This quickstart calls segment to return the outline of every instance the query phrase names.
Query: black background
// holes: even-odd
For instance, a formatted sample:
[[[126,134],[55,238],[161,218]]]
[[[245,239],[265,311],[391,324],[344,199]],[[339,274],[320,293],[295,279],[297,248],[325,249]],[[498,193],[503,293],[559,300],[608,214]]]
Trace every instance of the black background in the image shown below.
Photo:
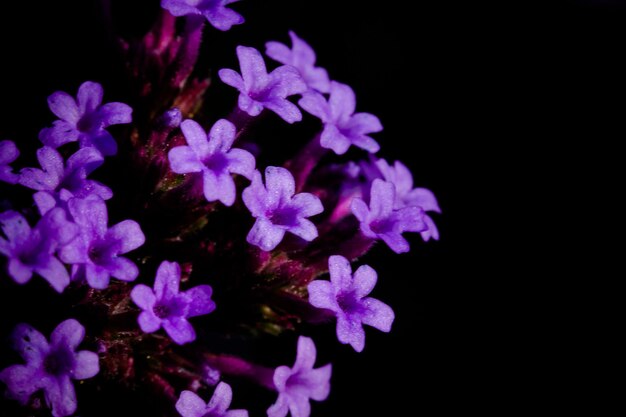
[[[332,78],[352,85],[358,96],[358,110],[378,114],[386,130],[378,136],[384,158],[402,160],[412,169],[416,185],[430,188],[437,195],[444,214],[436,217],[442,240],[424,244],[415,236],[410,255],[393,256],[384,246],[377,247],[365,260],[377,269],[381,281],[374,295],[394,307],[397,318],[390,335],[368,330],[366,349],[361,355],[333,342],[333,328],[320,331],[320,359],[334,361],[332,394],[326,404],[313,404],[313,415],[445,415],[458,412],[500,415],[531,409],[544,400],[567,403],[578,407],[589,399],[558,390],[570,353],[554,344],[571,324],[567,315],[548,305],[565,296],[553,278],[562,279],[564,272],[557,264],[557,235],[567,226],[552,204],[562,196],[584,189],[596,158],[595,147],[606,138],[622,138],[610,128],[623,110],[621,59],[626,38],[626,7],[618,1],[578,1],[550,10],[509,1],[507,6],[457,1],[417,2],[413,11],[405,10],[402,2],[375,3],[329,1],[245,0],[236,6],[247,22],[225,34],[209,29],[203,52],[217,68],[235,66],[234,47],[240,43],[261,49],[267,40],[287,41],[287,30],[294,30],[316,48],[319,65],[328,69]],[[117,65],[109,55],[97,5],[87,0],[3,5],[0,25],[2,88],[0,96],[0,134],[19,142],[34,141],[40,128],[51,120],[44,98],[55,90],[75,91],[82,80],[105,80]],[[158,9],[154,2],[113,2],[117,29],[127,35],[144,33]],[[105,83],[106,98],[115,99],[124,93]],[[583,168],[571,177],[569,168],[575,165]]]

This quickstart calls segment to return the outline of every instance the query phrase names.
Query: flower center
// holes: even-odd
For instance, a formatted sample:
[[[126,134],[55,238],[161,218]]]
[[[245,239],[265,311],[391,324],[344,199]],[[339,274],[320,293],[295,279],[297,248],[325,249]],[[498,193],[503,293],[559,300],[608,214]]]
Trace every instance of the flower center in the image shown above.
[[[67,349],[58,349],[60,350],[53,351],[48,354],[44,360],[44,371],[50,375],[57,376],[69,373],[72,369],[74,365],[74,355]]]
[[[361,304],[355,295],[353,291],[348,292],[343,292],[338,295],[337,300],[338,304],[342,310],[348,314],[360,312],[363,308]]]
[[[383,234],[388,232],[392,230],[393,226],[393,222],[390,220],[386,218],[386,219],[377,220],[373,221],[370,225],[371,230],[375,233],[379,234]]]
[[[280,208],[273,211],[268,215],[269,220],[276,225],[290,227],[297,225],[297,215],[299,211],[292,207],[283,207],[285,208]]]
[[[91,113],[84,114],[78,122],[76,126],[79,131],[84,133],[93,131],[99,128],[99,117],[93,112]]]
[[[90,260],[95,264],[99,265],[104,263],[108,257],[107,254],[107,248],[102,245],[94,244],[89,248],[88,255]]]
[[[217,173],[223,172],[228,166],[228,161],[224,154],[220,153],[216,153],[208,157],[204,162],[205,166],[209,169]]]
[[[172,311],[171,311],[170,307],[164,304],[157,304],[154,308],[153,310],[155,315],[160,319],[164,319],[170,316]]]

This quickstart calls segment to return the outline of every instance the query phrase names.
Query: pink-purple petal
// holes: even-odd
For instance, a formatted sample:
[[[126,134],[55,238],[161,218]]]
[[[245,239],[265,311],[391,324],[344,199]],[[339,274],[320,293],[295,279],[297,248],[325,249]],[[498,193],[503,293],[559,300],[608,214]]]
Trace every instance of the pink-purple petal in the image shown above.
[[[198,395],[191,391],[186,390],[182,391],[178,400],[175,405],[175,407],[179,414],[183,417],[201,417],[205,416],[207,409],[207,405]]]
[[[130,260],[124,257],[114,257],[106,266],[113,277],[117,279],[122,281],[129,282],[133,281],[137,278],[139,274],[139,270],[136,264]]]
[[[194,151],[188,146],[179,146],[171,149],[167,156],[170,163],[170,167],[173,172],[180,174],[195,173],[203,171],[204,166]]]
[[[289,201],[295,192],[295,181],[292,174],[286,168],[269,166],[265,169],[265,182],[267,190],[271,191],[268,195],[270,206],[273,207],[283,202]]]
[[[102,102],[104,92],[101,84],[95,82],[87,81],[82,84],[79,88],[77,95],[77,99],[79,110],[81,114],[89,113],[95,110]]]
[[[181,317],[172,318],[164,321],[162,323],[163,328],[174,342],[180,345],[185,344],[191,342],[195,340],[196,336],[195,332],[191,324],[184,318]]]
[[[341,155],[345,153],[349,148],[351,144],[350,140],[342,133],[336,125],[332,124],[326,124],[323,130],[320,138],[320,142],[321,146],[328,149],[332,149],[336,154]]]
[[[227,154],[228,164],[228,168],[230,172],[241,175],[249,179],[252,179],[256,164],[254,156],[249,152],[242,149],[235,148],[230,150]]]
[[[79,109],[75,100],[68,94],[64,92],[56,92],[48,97],[48,104],[50,109],[55,115],[61,119],[74,124],[77,123],[80,117]]]
[[[190,301],[188,308],[187,317],[193,317],[210,313],[215,310],[215,302],[211,299],[212,289],[209,285],[199,285],[184,292]]]
[[[161,326],[162,320],[157,317],[151,312],[143,311],[145,312],[140,313],[138,317],[138,323],[142,331],[146,333],[151,333],[157,331]]]
[[[222,81],[226,84],[239,90],[244,90],[245,86],[244,87],[244,82],[240,74],[235,71],[231,69],[222,69],[218,71],[218,75]]]
[[[76,363],[72,377],[74,379],[80,380],[90,378],[95,376],[99,371],[99,358],[97,354],[93,352],[84,350],[78,352],[75,357]]]
[[[333,310],[339,309],[336,300],[336,294],[331,282],[321,280],[311,281],[308,286],[309,302],[312,305],[318,308],[323,308]]]
[[[220,382],[217,386],[208,404],[207,403],[207,408],[215,413],[222,414],[226,412],[230,405],[232,401],[232,390],[230,386],[226,383]]]
[[[98,115],[103,127],[105,128],[112,125],[123,124],[127,124],[132,122],[132,108],[124,103],[116,102],[113,102],[102,105],[98,110]]]
[[[35,267],[35,271],[40,275],[60,294],[69,285],[70,281],[69,274],[64,265],[56,258],[50,255],[46,260],[40,263]]]
[[[216,151],[226,152],[230,149],[234,141],[236,134],[236,129],[233,123],[225,119],[219,119],[212,127],[209,133],[209,147],[210,153],[214,153]]]
[[[297,354],[295,362],[292,371],[297,372],[301,370],[309,370],[313,368],[316,358],[316,348],[314,343],[312,339],[304,336],[300,336],[298,340],[297,347]]]
[[[250,91],[254,90],[258,87],[264,86],[267,82],[268,77],[266,67],[262,56],[259,51],[254,48],[242,46],[237,46],[236,51],[240,66],[242,76],[246,90]]]
[[[247,242],[261,248],[262,250],[267,251],[273,250],[283,239],[285,232],[283,228],[276,226],[267,219],[265,218],[259,217],[250,231],[247,236]]]
[[[125,220],[111,227],[106,234],[108,239],[119,242],[118,251],[119,254],[123,254],[138,248],[143,245],[145,241],[145,237],[138,223],[132,220]]]
[[[277,98],[271,100],[264,103],[265,108],[273,111],[285,121],[291,124],[298,122],[302,120],[302,115],[300,111],[297,106],[285,99],[281,98]]]
[[[11,335],[11,339],[13,347],[28,364],[35,366],[42,363],[49,350],[49,345],[47,340],[40,332],[29,325],[24,323],[21,323],[16,326]]]
[[[366,312],[362,318],[363,323],[384,332],[389,332],[395,317],[393,310],[386,304],[374,298],[367,298],[362,301],[366,307]]]
[[[151,288],[143,284],[137,284],[132,290],[130,294],[132,301],[143,310],[151,311],[154,306],[156,302],[156,296]]]
[[[110,281],[110,275],[107,269],[101,266],[93,264],[85,264],[85,276],[89,286],[95,289],[105,289],[108,285]]]
[[[359,299],[366,296],[370,294],[377,282],[377,274],[374,269],[367,265],[362,265],[354,273],[352,286],[355,292],[355,294]]]
[[[180,276],[181,272],[179,264],[175,262],[162,261],[157,271],[154,285],[154,289],[157,299],[169,298],[179,293]]]
[[[73,384],[68,375],[63,374],[62,376],[56,377],[48,376],[43,383],[44,393],[46,402],[52,409],[52,413],[53,417],[66,417],[72,415],[76,411],[77,405],[76,395]]]
[[[362,352],[365,344],[365,334],[362,325],[359,321],[347,318],[343,315],[339,315],[337,319],[337,326],[336,333],[339,341],[344,344],[349,344],[354,348],[356,352]]]
[[[207,135],[205,131],[198,123],[191,119],[187,119],[181,123],[181,129],[188,144],[200,160],[205,158],[210,155],[210,150]]]

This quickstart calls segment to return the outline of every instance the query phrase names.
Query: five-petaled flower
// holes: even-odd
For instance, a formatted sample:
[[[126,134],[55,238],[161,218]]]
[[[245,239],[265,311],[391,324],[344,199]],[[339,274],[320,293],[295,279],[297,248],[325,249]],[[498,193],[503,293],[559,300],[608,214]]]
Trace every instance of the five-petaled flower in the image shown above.
[[[349,86],[333,81],[330,85],[330,97],[328,101],[320,93],[309,91],[297,102],[304,110],[317,117],[325,124],[320,139],[321,147],[332,149],[335,153],[340,155],[345,153],[352,144],[371,153],[376,153],[380,148],[379,144],[368,134],[379,132],[384,128],[377,117],[368,113],[355,113],[356,99],[354,92]]]
[[[316,55],[313,49],[305,41],[300,38],[292,31],[288,32],[292,42],[292,50],[287,45],[274,41],[266,43],[266,54],[271,58],[283,64],[295,67],[300,73],[303,79],[309,88],[327,94],[330,90],[330,82],[327,71],[323,68],[315,67]]]
[[[245,410],[229,410],[232,399],[232,391],[231,386],[224,382],[220,382],[217,386],[211,398],[207,404],[198,395],[191,391],[182,391],[175,407],[179,414],[183,417],[248,417],[248,412]]]
[[[295,182],[291,173],[285,168],[268,166],[265,171],[265,187],[259,171],[255,171],[251,185],[243,191],[242,196],[245,204],[257,220],[247,236],[247,241],[265,251],[269,251],[275,248],[282,240],[287,231],[307,241],[315,239],[318,235],[317,227],[306,217],[314,216],[323,212],[323,207],[319,197],[309,193],[301,193],[295,194]]]
[[[76,351],[85,336],[85,329],[76,319],[67,319],[58,325],[51,334],[50,344],[42,334],[27,324],[18,324],[13,333],[12,338],[14,348],[22,357],[26,361],[25,365],[12,365],[0,372],[0,380],[7,385],[9,395],[25,405],[32,394],[41,389],[43,390],[46,402],[51,409],[53,417],[65,417],[74,414],[77,408],[77,402],[75,390],[71,380],[81,380],[94,377],[99,371],[99,359],[97,354],[88,350]]]
[[[297,69],[289,65],[280,66],[268,74],[263,58],[260,52],[254,48],[242,46],[237,46],[237,53],[241,70],[241,75],[231,69],[220,69],[219,76],[224,83],[237,89],[240,93],[238,101],[238,108],[252,116],[258,116],[265,107],[277,114],[288,123],[292,123],[302,120],[302,115],[297,106],[287,100],[288,96],[304,93],[308,88]]]
[[[236,127],[230,122],[222,118],[210,129],[208,141],[206,132],[198,123],[192,120],[185,120],[180,126],[189,146],[179,146],[172,149],[168,155],[172,171],[183,174],[188,173],[202,173],[204,196],[209,201],[220,200],[225,206],[230,206],[234,203],[236,195],[236,189],[231,173],[239,174],[251,180],[255,167],[255,157],[247,151],[231,147],[236,135]]]
[[[58,292],[62,292],[70,283],[69,274],[64,266],[55,255],[58,248],[74,240],[78,232],[77,227],[66,219],[66,212],[60,208],[55,208],[44,215],[32,229],[22,215],[14,211],[8,211],[0,214],[0,225],[6,239],[0,236],[0,253],[8,258],[8,273],[18,285],[28,283],[34,272],[44,278]]]
[[[395,253],[403,253],[409,250],[409,244],[402,235],[403,232],[421,232],[427,229],[424,220],[424,209],[415,206],[405,207],[394,211],[395,193],[395,188],[393,184],[380,179],[376,179],[372,182],[369,207],[361,198],[353,198],[350,209],[360,222],[360,229],[364,236],[375,239],[381,238]]]
[[[173,16],[200,15],[204,16],[212,26],[219,30],[224,31],[229,30],[232,26],[244,23],[244,18],[239,14],[226,6],[239,0],[161,0],[161,7],[169,11]]]
[[[12,172],[12,169],[9,164],[16,160],[19,156],[19,151],[14,142],[8,140],[0,141],[0,181],[5,182],[12,184],[16,183],[18,179],[18,175]]]
[[[117,154],[117,143],[106,128],[112,125],[130,123],[132,119],[132,108],[124,103],[114,102],[102,105],[103,89],[99,83],[86,81],[79,88],[76,100],[67,93],[60,91],[54,93],[48,97],[49,108],[60,120],[55,121],[52,127],[43,129],[39,135],[40,140],[47,146],[57,148],[67,143],[78,141],[81,147],[95,147],[105,156]]]
[[[111,276],[123,281],[132,281],[137,278],[139,271],[135,263],[121,255],[138,248],[145,242],[145,237],[138,223],[132,220],[124,220],[108,229],[108,215],[105,203],[100,198],[84,199],[73,198],[68,201],[68,209],[75,222],[81,229],[78,237],[62,248],[59,256],[65,263],[72,264],[72,280],[79,280],[85,279],[92,288],[103,289],[107,287]]]
[[[313,369],[316,358],[316,349],[312,339],[300,335],[298,340],[296,360],[293,367],[281,366],[275,369],[273,380],[275,387],[279,394],[277,400],[266,412],[269,417],[285,417],[289,411],[293,417],[310,417],[310,399],[317,401],[322,401],[326,399],[330,391],[330,381],[332,370],[332,365],[328,364],[317,369]]]
[[[309,301],[313,306],[330,310],[334,312],[337,318],[337,336],[339,341],[344,344],[350,344],[358,353],[363,350],[365,343],[364,323],[384,332],[389,332],[394,318],[393,310],[387,305],[376,299],[367,296],[373,289],[377,281],[377,275],[374,269],[366,265],[360,266],[353,275],[349,261],[343,256],[336,255],[329,258],[330,281],[317,280],[310,283],[308,287]]]
[[[131,299],[143,310],[138,317],[138,322],[142,330],[147,333],[153,333],[162,327],[176,344],[184,344],[195,340],[196,334],[192,326],[187,319],[193,317],[211,313],[215,308],[215,303],[211,300],[212,288],[208,285],[200,285],[183,292],[179,291],[180,278],[181,272],[179,264],[175,262],[163,261],[157,271],[154,285],[154,289],[142,284],[135,285],[131,293]]]

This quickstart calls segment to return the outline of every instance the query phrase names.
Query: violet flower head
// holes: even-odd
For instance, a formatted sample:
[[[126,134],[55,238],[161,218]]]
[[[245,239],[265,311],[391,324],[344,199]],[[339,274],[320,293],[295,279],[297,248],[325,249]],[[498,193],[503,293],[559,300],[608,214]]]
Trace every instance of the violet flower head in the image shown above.
[[[138,317],[138,324],[145,333],[152,333],[163,327],[174,342],[180,345],[193,341],[196,337],[195,331],[187,319],[193,317],[210,313],[216,308],[215,303],[211,300],[212,288],[208,285],[200,285],[183,292],[179,291],[181,271],[180,266],[175,262],[163,261],[158,268],[153,289],[143,284],[136,285],[131,292],[131,297],[135,304],[143,310]]]
[[[85,280],[93,289],[103,289],[108,286],[111,276],[123,281],[132,281],[137,278],[139,271],[135,263],[121,255],[140,247],[145,241],[145,237],[138,223],[132,220],[124,220],[108,229],[108,215],[105,203],[100,199],[81,199],[75,198],[68,201],[68,209],[75,222],[80,228],[80,232],[77,238],[61,249],[59,256],[65,263],[72,264],[72,280]]]
[[[269,166],[265,171],[265,187],[259,171],[255,171],[251,185],[244,190],[242,194],[244,203],[257,220],[247,236],[247,241],[265,251],[269,251],[275,248],[282,240],[285,233],[289,232],[307,241],[315,239],[318,235],[317,227],[306,217],[314,216],[323,212],[323,207],[319,198],[313,194],[307,193],[295,194],[295,182],[291,173],[286,168]]]
[[[289,411],[292,417],[309,417],[311,412],[309,398],[318,401],[323,401],[328,397],[330,390],[330,379],[332,371],[332,365],[328,364],[317,369],[313,369],[316,358],[316,350],[313,340],[307,337],[300,336],[298,340],[297,355],[294,367],[280,366],[275,370],[273,379],[275,387],[279,394],[277,401],[267,410],[268,417],[285,417]]]
[[[255,157],[247,151],[231,147],[235,139],[236,127],[229,121],[223,119],[216,122],[209,132],[209,140],[206,133],[198,123],[192,120],[185,120],[180,126],[189,146],[179,146],[172,149],[168,155],[172,171],[182,174],[191,173],[202,173],[204,196],[210,202],[218,200],[228,207],[234,203],[236,196],[236,188],[231,173],[239,174],[251,180],[255,167]]]
[[[8,140],[0,141],[0,181],[5,182],[11,184],[15,184],[18,179],[18,175],[12,172],[12,169],[9,164],[10,164],[18,158],[20,153],[14,142]]]
[[[240,93],[238,101],[239,108],[251,116],[257,116],[266,108],[276,113],[284,120],[290,124],[301,120],[303,116],[297,106],[287,100],[288,96],[303,93],[308,89],[297,68],[287,65],[280,66],[268,74],[263,58],[260,52],[254,48],[242,46],[237,46],[237,53],[241,70],[241,75],[231,69],[220,69],[219,76],[224,83],[237,89]]]
[[[176,409],[182,417],[248,417],[248,412],[245,410],[229,410],[232,399],[232,391],[231,386],[224,382],[220,382],[217,386],[213,395],[207,404],[198,395],[191,391],[186,390],[181,392],[180,397],[175,406]]]
[[[394,205],[394,209],[400,209],[404,207],[414,206],[421,207],[425,212],[432,211],[441,213],[441,210],[433,193],[429,190],[425,188],[413,188],[413,178],[409,169],[399,161],[396,161],[392,167],[383,159],[376,161],[376,165],[381,173],[384,180],[394,184],[396,192]],[[430,216],[425,214],[424,219],[427,229],[421,232],[422,238],[427,242],[431,237],[435,240],[439,240],[439,232],[434,222]]]
[[[356,98],[352,89],[347,85],[332,81],[330,85],[330,97],[328,101],[320,93],[309,91],[297,102],[304,110],[317,117],[325,124],[320,138],[321,146],[325,148],[332,149],[335,153],[340,155],[345,153],[352,144],[371,153],[376,153],[380,148],[379,144],[368,134],[382,131],[382,125],[377,117],[368,113],[354,113],[356,108]]]
[[[393,184],[376,178],[372,184],[370,195],[370,202],[369,207],[361,198],[353,198],[351,206],[351,210],[360,222],[360,230],[365,236],[375,239],[382,239],[395,253],[403,253],[409,250],[409,244],[402,235],[403,232],[421,232],[427,229],[424,220],[424,209],[414,206],[394,210],[395,188]]]
[[[323,68],[315,67],[316,55],[313,49],[303,40],[296,35],[292,30],[288,32],[292,42],[292,50],[286,45],[279,42],[266,42],[266,54],[271,58],[278,62],[295,67],[300,73],[303,79],[309,88],[327,94],[330,90],[330,82],[327,71]]]
[[[33,197],[41,215],[60,203],[65,202],[73,197],[84,198],[95,196],[105,200],[109,199],[114,195],[110,189],[97,181],[86,179],[90,174],[103,163],[104,159],[98,150],[90,147],[81,149],[69,157],[65,166],[62,157],[58,151],[45,145],[37,151],[37,158],[42,168],[25,168],[20,171],[18,183],[24,186],[38,191]]]
[[[18,285],[28,283],[34,272],[44,278],[60,294],[70,283],[69,275],[65,267],[55,255],[56,249],[74,240],[78,232],[78,228],[72,223],[67,220],[65,211],[59,207],[46,213],[32,229],[22,215],[14,211],[8,211],[0,214],[0,224],[4,237],[0,236],[0,253],[8,258],[8,273]]]
[[[330,310],[336,314],[337,320],[337,336],[339,341],[344,344],[350,344],[358,353],[363,350],[365,343],[364,323],[384,332],[389,332],[395,316],[393,310],[387,305],[376,299],[367,296],[373,289],[377,281],[377,275],[374,269],[366,265],[359,266],[353,276],[349,260],[342,256],[336,255],[329,258],[330,281],[317,280],[310,283],[308,287],[309,301],[313,306]]]
[[[48,97],[49,108],[60,120],[55,121],[52,127],[43,129],[39,134],[39,138],[44,144],[53,148],[57,148],[67,143],[78,141],[81,148],[88,147],[94,147],[106,156],[117,154],[117,144],[106,128],[112,125],[130,123],[132,119],[132,108],[124,103],[113,102],[102,105],[103,89],[99,83],[86,81],[79,88],[76,100],[67,93],[59,91]]]
[[[161,7],[169,11],[173,16],[198,15],[204,16],[212,26],[219,30],[224,31],[229,30],[232,26],[244,23],[244,18],[238,13],[226,6],[239,0],[161,0]]]
[[[85,329],[76,319],[68,319],[59,324],[51,334],[50,342],[39,332],[27,324],[18,324],[13,332],[12,339],[14,348],[22,357],[26,363],[25,365],[12,365],[0,372],[0,380],[7,385],[9,395],[23,404],[38,390],[43,390],[46,403],[51,408],[53,417],[65,417],[74,414],[77,408],[77,400],[72,380],[81,380],[94,377],[99,371],[99,359],[97,354],[88,350],[76,351],[85,336]]]

